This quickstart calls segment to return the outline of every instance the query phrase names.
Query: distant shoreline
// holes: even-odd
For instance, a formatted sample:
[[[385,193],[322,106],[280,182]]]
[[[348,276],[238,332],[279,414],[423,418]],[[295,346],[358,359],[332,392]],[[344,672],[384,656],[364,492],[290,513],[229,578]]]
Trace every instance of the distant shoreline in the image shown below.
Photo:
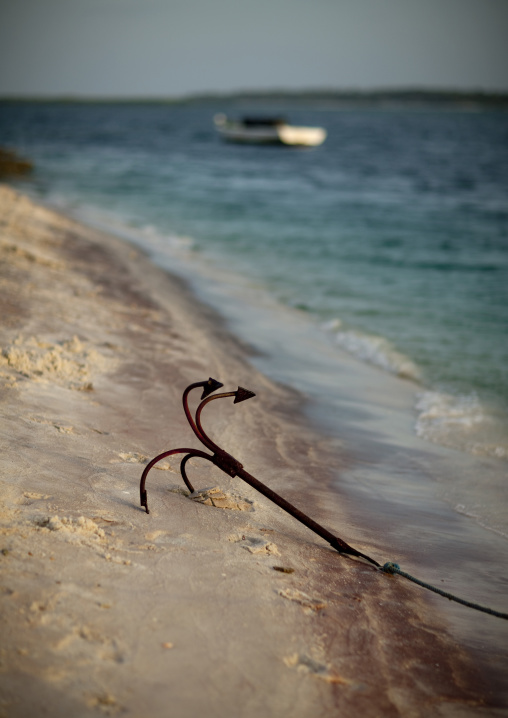
[[[67,95],[43,97],[39,96],[25,97],[12,95],[0,96],[0,103],[130,104],[164,104],[179,105],[210,102],[234,103],[238,102],[269,103],[304,103],[341,107],[376,108],[420,108],[418,107],[472,109],[476,108],[497,109],[508,109],[508,92],[500,92],[473,90],[468,91],[407,88],[402,89],[368,90],[338,90],[324,89],[292,91],[288,90],[252,90],[248,91],[199,93],[172,97],[86,97]]]

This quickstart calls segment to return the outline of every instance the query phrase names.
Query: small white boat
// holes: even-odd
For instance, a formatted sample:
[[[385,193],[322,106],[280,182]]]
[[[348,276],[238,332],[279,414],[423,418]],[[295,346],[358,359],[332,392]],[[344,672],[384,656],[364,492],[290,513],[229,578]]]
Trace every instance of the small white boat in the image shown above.
[[[327,134],[325,129],[320,127],[290,126],[284,118],[271,118],[249,117],[237,121],[229,120],[225,114],[220,113],[214,116],[214,124],[221,137],[228,141],[240,143],[269,144],[279,144],[297,146],[317,146],[323,143]]]

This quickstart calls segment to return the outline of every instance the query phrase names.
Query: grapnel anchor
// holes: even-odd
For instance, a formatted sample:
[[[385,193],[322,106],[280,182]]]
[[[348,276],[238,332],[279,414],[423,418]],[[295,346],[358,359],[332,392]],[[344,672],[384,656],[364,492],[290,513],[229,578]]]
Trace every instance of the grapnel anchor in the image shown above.
[[[178,448],[161,453],[150,461],[143,472],[140,484],[140,503],[149,514],[146,488],[145,487],[148,474],[155,464],[164,458],[177,454],[186,454],[179,465],[183,480],[191,493],[194,489],[186,473],[186,465],[190,458],[197,457],[210,461],[231,477],[237,476],[243,480],[326,541],[339,552],[364,559],[377,567],[381,567],[375,560],[350,546],[290,503],[245,470],[241,463],[211,440],[202,427],[201,416],[204,406],[217,399],[233,398],[236,404],[251,398],[256,394],[239,386],[237,391],[212,394],[224,385],[211,377],[206,381],[193,383],[185,389],[182,399],[186,417],[194,433],[201,443],[212,453],[210,454],[198,449],[190,448]],[[201,401],[193,418],[188,405],[188,398],[190,391],[202,387]]]

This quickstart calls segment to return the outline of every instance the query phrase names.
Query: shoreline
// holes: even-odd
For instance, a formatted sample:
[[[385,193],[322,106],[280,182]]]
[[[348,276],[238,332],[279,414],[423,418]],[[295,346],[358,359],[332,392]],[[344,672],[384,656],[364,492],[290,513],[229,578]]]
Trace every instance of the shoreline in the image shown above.
[[[46,209],[6,187],[0,187],[3,321],[1,342],[2,418],[1,599],[4,619],[0,675],[1,708],[8,716],[38,715],[43,706],[55,715],[166,715],[169,701],[175,716],[211,715],[341,715],[496,715],[503,707],[500,685],[490,685],[446,626],[445,614],[434,600],[358,562],[347,560],[249,488],[197,463],[189,471],[198,488],[216,485],[247,502],[254,511],[226,510],[197,504],[184,496],[177,463],[149,474],[149,517],[140,509],[137,491],[145,460],[173,446],[196,446],[181,409],[181,393],[187,384],[213,376],[235,390],[237,384],[257,392],[257,400],[235,407],[213,407],[205,418],[212,434],[257,477],[325,525],[345,527],[339,536],[367,554],[374,548],[349,539],[350,520],[330,488],[332,478],[326,462],[312,448],[320,439],[299,414],[299,396],[264,376],[249,363],[245,351],[211,310],[198,302],[183,282],[153,265],[140,249]],[[294,570],[289,574],[273,571],[278,564]]]
[[[332,106],[347,109],[379,109],[406,108],[410,110],[425,109],[495,110],[505,110],[508,106],[508,93],[501,90],[491,90],[420,87],[395,87],[378,90],[351,90],[324,88],[305,90],[276,90],[268,92],[261,90],[209,93],[195,93],[183,96],[121,96],[117,97],[85,96],[29,96],[7,95],[0,97],[0,103],[25,103],[30,102],[60,104],[146,104],[191,105],[198,102],[204,102],[228,104],[243,102],[280,105],[297,105],[302,102],[313,103],[318,106]]]

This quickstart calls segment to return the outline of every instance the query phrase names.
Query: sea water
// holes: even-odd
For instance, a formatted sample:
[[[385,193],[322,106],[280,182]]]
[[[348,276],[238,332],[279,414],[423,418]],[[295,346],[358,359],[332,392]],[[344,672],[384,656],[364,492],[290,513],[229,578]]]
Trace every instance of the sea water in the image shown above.
[[[0,145],[12,146],[35,162],[35,173],[20,188],[49,203],[128,238],[146,248],[159,263],[186,276],[198,292],[221,311],[240,335],[263,352],[262,369],[316,397],[316,416],[333,416],[347,380],[339,370],[339,353],[344,352],[382,373],[402,377],[411,388],[414,437],[436,447],[445,446],[457,451],[457,467],[468,454],[489,462],[490,479],[480,487],[471,479],[455,492],[449,486],[453,507],[506,534],[506,471],[508,467],[508,113],[501,111],[449,109],[348,109],[327,105],[282,102],[256,106],[230,101],[177,103],[0,103]],[[220,110],[232,115],[286,113],[294,124],[324,126],[329,136],[322,146],[310,149],[226,144],[215,133],[212,117]]]

